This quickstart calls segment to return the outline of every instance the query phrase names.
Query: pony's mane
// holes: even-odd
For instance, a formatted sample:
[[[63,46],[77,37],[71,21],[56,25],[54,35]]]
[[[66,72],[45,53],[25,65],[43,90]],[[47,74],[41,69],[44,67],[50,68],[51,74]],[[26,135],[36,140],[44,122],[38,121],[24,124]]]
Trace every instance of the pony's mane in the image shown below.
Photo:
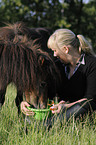
[[[52,79],[55,83],[56,84],[60,77],[59,72],[53,60],[47,52],[41,50],[41,45],[40,47],[39,43],[42,44],[42,47],[47,46],[45,45],[45,41],[47,41],[46,37],[47,29],[41,28],[36,28],[31,29],[27,27],[26,26],[24,23],[16,23],[14,24],[7,24],[5,27],[1,27],[0,30],[0,74],[2,81],[3,85],[4,84],[4,80],[7,84],[12,81],[13,81],[19,89],[23,90],[34,89],[36,86],[37,76],[41,77],[44,75],[50,75]],[[45,33],[45,38],[42,39],[42,36],[43,38]],[[38,43],[37,44],[37,38],[38,40],[39,41]],[[33,39],[30,38],[33,37]],[[41,34],[44,33],[43,35]],[[39,35],[40,37],[37,36]]]
[[[14,24],[6,24],[6,26],[0,28],[0,40],[6,41],[7,44],[8,41],[13,42],[15,43],[20,41],[25,43],[30,40],[29,39],[29,37],[28,39],[26,34],[24,34],[26,28],[27,29],[27,27],[24,27],[26,26],[22,23],[16,23]],[[27,34],[27,31],[26,32]]]
[[[17,41],[22,39],[23,36],[23,42],[25,38],[25,41],[28,37],[28,40],[33,41],[31,40],[35,41],[35,44],[38,44],[41,48],[42,50],[52,53],[52,51],[51,50],[47,48],[47,41],[49,37],[52,33],[52,30],[48,28],[31,28],[27,27],[25,23],[21,22],[16,22],[18,23],[10,24],[6,23],[6,26],[5,26],[1,28],[0,29],[0,38],[2,38],[3,40],[3,38],[8,41],[9,40],[13,41],[13,39],[16,39]]]
[[[16,43],[15,43],[4,41],[4,44],[1,40],[0,45],[0,74],[2,81],[2,83],[4,83],[6,82],[7,84],[11,82],[14,82],[17,87],[21,90],[34,90],[35,86],[36,88],[37,76],[41,77],[44,75],[51,75],[54,80],[57,79],[55,76],[57,73],[57,69],[54,62],[50,57],[47,52],[43,52],[43,51],[39,49],[38,50],[36,45],[29,47],[25,44],[20,42]]]

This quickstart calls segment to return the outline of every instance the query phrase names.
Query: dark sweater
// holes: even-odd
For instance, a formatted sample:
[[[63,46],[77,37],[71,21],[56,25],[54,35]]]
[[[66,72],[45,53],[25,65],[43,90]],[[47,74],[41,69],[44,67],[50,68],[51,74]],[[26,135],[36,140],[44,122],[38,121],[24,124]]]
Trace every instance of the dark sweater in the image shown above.
[[[62,76],[63,76],[62,79],[62,87],[60,86],[59,94],[60,96],[60,100],[64,100],[66,101],[73,102],[83,98],[92,99],[96,104],[96,58],[93,56],[89,55],[85,55],[84,60],[85,58],[85,65],[83,65],[81,64],[77,70],[70,79],[67,78],[65,74],[65,70],[64,66],[61,70]],[[58,67],[61,68],[60,63]]]

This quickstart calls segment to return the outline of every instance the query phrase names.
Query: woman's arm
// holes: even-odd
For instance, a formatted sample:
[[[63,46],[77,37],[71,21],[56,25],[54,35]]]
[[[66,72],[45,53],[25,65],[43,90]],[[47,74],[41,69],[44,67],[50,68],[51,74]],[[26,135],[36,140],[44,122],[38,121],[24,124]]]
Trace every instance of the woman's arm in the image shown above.
[[[82,98],[84,99],[81,99],[77,101],[70,103],[66,104],[68,103],[65,103],[65,101],[61,101],[57,104],[53,106],[52,105],[53,109],[52,110],[50,106],[50,111],[51,109],[53,114],[56,113],[60,113],[60,111],[64,108],[68,108],[72,106],[77,103],[80,103],[84,101],[87,101],[87,98]],[[56,110],[55,111],[55,109],[56,109]]]

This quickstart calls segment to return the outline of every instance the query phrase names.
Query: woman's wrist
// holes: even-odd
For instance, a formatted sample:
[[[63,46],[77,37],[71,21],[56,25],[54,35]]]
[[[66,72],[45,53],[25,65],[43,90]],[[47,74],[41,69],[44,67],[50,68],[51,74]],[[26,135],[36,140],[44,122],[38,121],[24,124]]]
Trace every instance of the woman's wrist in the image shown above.
[[[82,98],[84,99],[78,100],[78,101],[66,104],[63,104],[67,107],[65,108],[68,108],[78,103],[79,103],[83,102],[87,100],[87,98]]]

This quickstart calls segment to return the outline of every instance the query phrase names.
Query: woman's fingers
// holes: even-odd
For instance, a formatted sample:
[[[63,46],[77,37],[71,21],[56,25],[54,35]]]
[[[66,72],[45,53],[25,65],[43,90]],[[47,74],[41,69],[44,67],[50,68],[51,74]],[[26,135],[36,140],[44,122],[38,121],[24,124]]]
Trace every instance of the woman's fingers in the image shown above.
[[[61,109],[61,105],[58,105],[58,109],[56,110],[52,110],[53,115],[55,113],[59,113]]]
[[[63,101],[61,101],[57,104],[52,107],[56,107],[55,108],[57,107],[57,110],[52,110],[53,115],[55,113],[60,113],[61,110],[64,106],[65,101],[61,100]]]
[[[35,115],[33,114],[35,113],[30,110],[26,109],[22,109],[22,111],[25,115],[29,116],[30,115]]]
[[[64,104],[66,102],[62,100],[62,101],[59,102],[59,104]]]
[[[30,106],[26,101],[22,101],[21,104],[21,110],[25,115],[29,116],[30,115],[35,115],[33,114],[35,113],[30,110],[26,108]]]
[[[28,116],[34,115],[34,112],[31,111],[30,113],[28,110],[28,112],[24,110],[22,110],[23,113]]]

